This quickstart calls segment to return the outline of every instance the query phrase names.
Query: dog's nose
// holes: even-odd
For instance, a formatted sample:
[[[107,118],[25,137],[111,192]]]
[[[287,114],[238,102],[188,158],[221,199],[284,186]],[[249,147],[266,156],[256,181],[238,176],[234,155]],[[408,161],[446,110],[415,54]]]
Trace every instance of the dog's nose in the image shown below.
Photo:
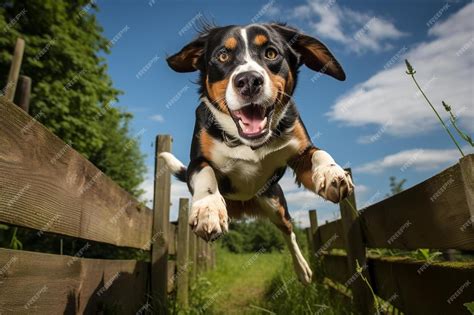
[[[255,96],[259,94],[262,88],[264,81],[263,76],[259,73],[255,71],[246,71],[248,72],[243,72],[235,76],[234,80],[234,84],[235,88],[241,96],[247,97],[251,97]]]

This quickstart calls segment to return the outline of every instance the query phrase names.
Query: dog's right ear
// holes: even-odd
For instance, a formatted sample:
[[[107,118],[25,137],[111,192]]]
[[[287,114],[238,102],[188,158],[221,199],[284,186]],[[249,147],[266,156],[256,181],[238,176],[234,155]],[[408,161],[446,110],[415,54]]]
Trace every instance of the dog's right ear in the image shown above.
[[[202,69],[202,58],[204,53],[206,41],[206,36],[201,36],[196,39],[182,48],[179,52],[167,58],[167,63],[174,71],[182,73],[187,72],[191,72]]]

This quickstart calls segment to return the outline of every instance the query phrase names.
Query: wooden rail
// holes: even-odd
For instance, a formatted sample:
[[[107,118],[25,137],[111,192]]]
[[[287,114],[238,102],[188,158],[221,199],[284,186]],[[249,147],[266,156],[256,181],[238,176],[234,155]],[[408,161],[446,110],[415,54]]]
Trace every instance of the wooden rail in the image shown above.
[[[1,190],[0,215],[0,222],[89,240],[142,249],[149,249],[152,221],[152,211],[138,202],[74,149],[53,134],[25,112],[3,97],[0,97],[0,186]]]
[[[170,196],[170,182],[169,172],[161,161],[156,161],[154,211],[146,207],[121,188],[70,146],[54,135],[32,117],[4,97],[0,97],[0,223],[33,229],[43,234],[58,234],[86,240],[139,249],[151,253],[151,263],[132,260],[86,259],[87,249],[79,250],[75,257],[6,249],[0,249],[0,313],[116,313],[144,313],[152,308],[166,315],[168,294],[177,289],[179,302],[183,307],[187,306],[189,285],[199,273],[213,267],[214,249],[190,232],[187,222],[188,199],[181,199],[179,222],[169,222]],[[158,136],[156,146],[158,151],[171,150],[171,136]],[[28,104],[29,96],[22,96],[23,104]]]
[[[364,255],[366,248],[379,248],[409,250],[415,250],[419,248],[437,249],[474,250],[474,169],[474,154],[462,158],[459,162],[429,179],[415,186],[359,211],[354,207],[352,213],[347,207],[347,200],[341,204],[341,219],[322,225],[318,225],[315,209],[309,212],[312,234],[312,251],[318,262],[320,276],[325,277],[352,289],[352,301],[360,313],[374,313],[373,304],[367,296],[368,285],[362,281],[362,276],[353,268],[356,259],[361,264],[362,272],[377,296],[404,312],[410,314],[462,314],[468,311],[462,304],[472,301],[474,296],[474,262],[451,262],[417,261],[410,259],[390,256],[368,257]],[[331,249],[343,249],[348,254],[330,254]],[[354,258],[354,247],[359,256]],[[365,284],[363,288],[355,283]],[[353,196],[351,202],[355,204]]]

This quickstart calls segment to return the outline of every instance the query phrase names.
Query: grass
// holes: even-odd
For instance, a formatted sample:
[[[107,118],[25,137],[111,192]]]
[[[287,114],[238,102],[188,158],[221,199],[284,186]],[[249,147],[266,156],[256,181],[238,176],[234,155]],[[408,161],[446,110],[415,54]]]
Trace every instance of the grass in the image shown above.
[[[198,296],[198,301],[203,299],[200,295],[204,292],[208,299],[201,305],[194,305],[202,308],[204,306],[206,314],[260,314],[262,310],[258,310],[250,305],[257,305],[264,298],[266,285],[283,266],[283,254],[275,252],[269,253],[262,251],[254,253],[235,254],[218,247],[217,250],[217,257],[218,263],[215,269],[207,273],[198,281],[198,285],[193,289],[192,298]],[[191,304],[197,304],[192,301]]]
[[[190,299],[190,308],[187,312],[181,311],[173,312],[179,314],[279,314],[351,314],[350,310],[344,307],[341,300],[334,300],[338,297],[331,297],[327,286],[319,283],[315,283],[309,286],[304,286],[296,279],[289,251],[266,253],[262,251],[255,253],[235,254],[221,248],[217,248],[217,265],[215,270],[203,274],[192,288]]]

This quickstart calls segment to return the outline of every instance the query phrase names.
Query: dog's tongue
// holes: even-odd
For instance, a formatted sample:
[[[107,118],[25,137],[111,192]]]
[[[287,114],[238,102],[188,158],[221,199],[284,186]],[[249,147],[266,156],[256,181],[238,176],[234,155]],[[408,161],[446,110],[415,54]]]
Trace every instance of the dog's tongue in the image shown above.
[[[256,105],[248,105],[239,110],[234,112],[234,115],[239,118],[242,122],[241,126],[243,131],[248,134],[255,134],[261,132],[264,127],[266,122],[265,111],[263,107]]]

